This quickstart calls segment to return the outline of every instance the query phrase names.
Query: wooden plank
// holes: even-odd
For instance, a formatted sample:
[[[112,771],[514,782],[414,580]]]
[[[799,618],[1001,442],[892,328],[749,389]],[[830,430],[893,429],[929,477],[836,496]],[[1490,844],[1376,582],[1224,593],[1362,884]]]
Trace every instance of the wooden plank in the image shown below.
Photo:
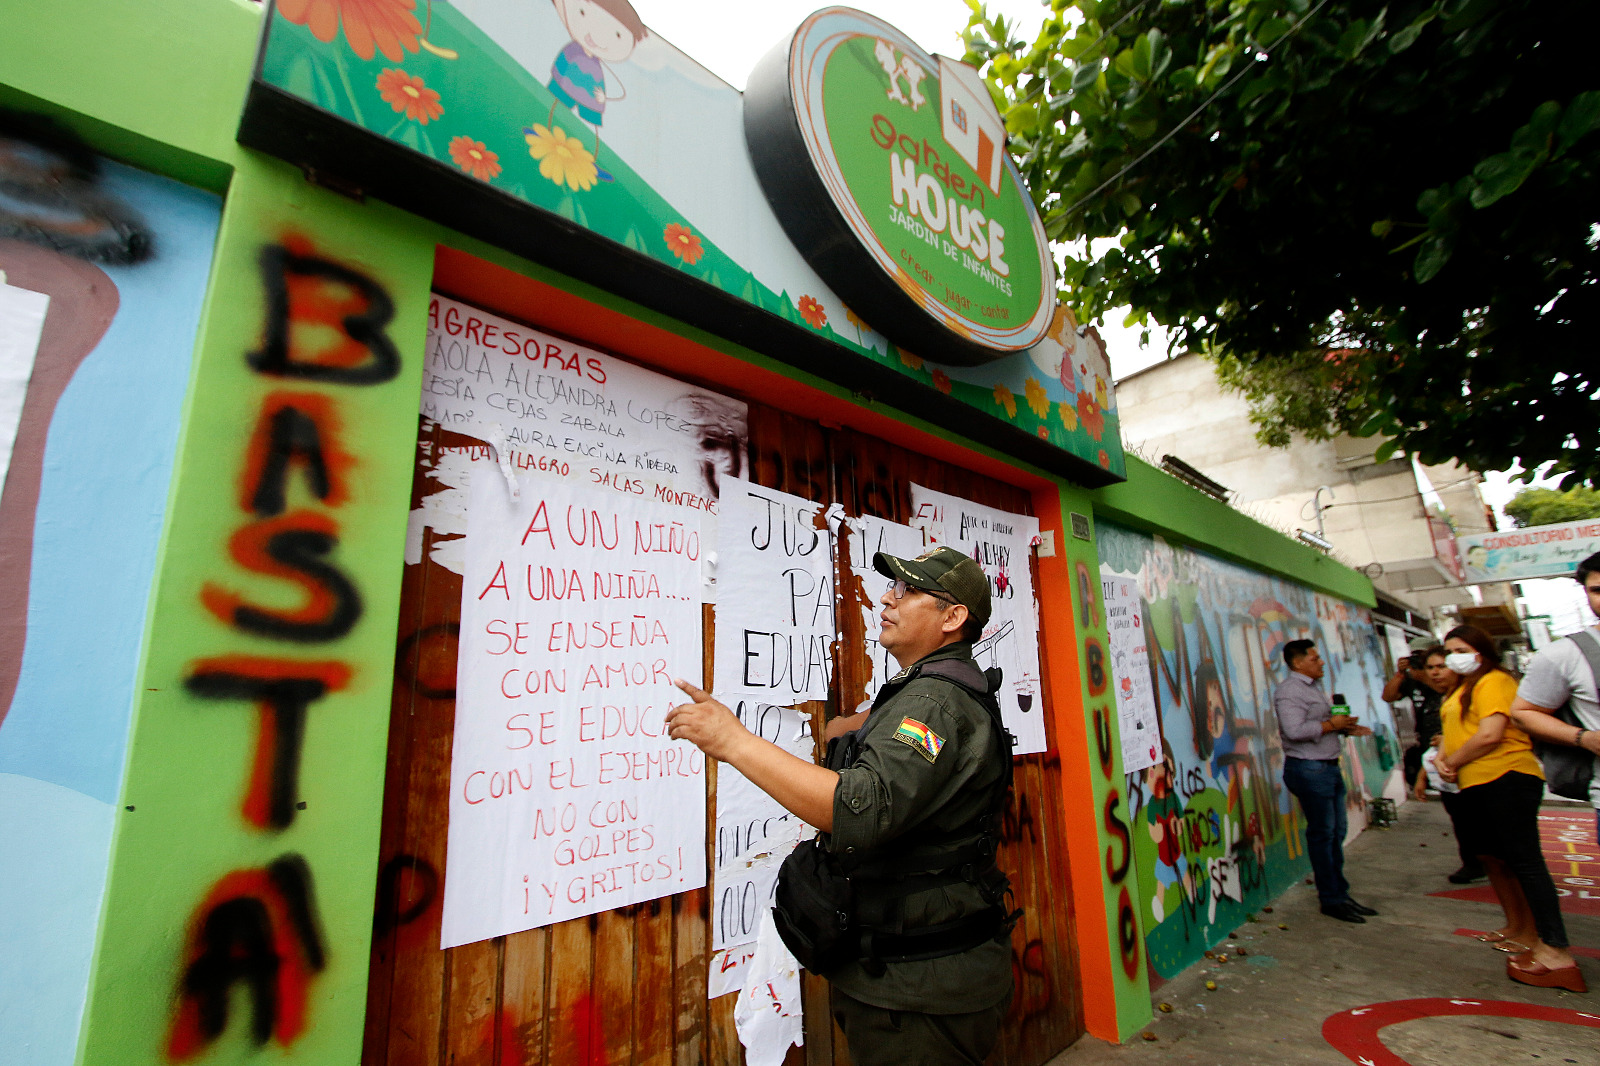
[[[707,992],[709,891],[703,888],[672,896],[671,907],[674,924],[673,973],[673,991],[676,1008],[674,1027],[674,1066],[700,1066],[705,1062],[709,1026]]]
[[[603,912],[593,917],[593,967],[592,996],[604,1041],[602,1053],[585,1061],[595,1066],[631,1063],[634,1051],[634,1003],[640,991],[635,985],[634,906]]]
[[[634,1031],[634,1061],[642,1066],[669,1066],[673,1058],[674,1026],[672,988],[673,967],[672,944],[673,925],[670,899],[656,899],[635,907],[635,959],[634,988],[630,993],[635,1005]]]
[[[598,922],[597,915],[557,923],[549,927],[550,953],[544,1027],[546,1037],[545,1064],[588,1064],[605,1061],[607,1036],[602,1027],[599,1006],[594,1000],[593,929]]]
[[[535,1066],[544,1062],[544,1033],[545,1029],[544,998],[548,957],[548,931],[540,928],[508,935],[505,939],[502,985],[497,1021],[499,1053],[495,1066]]]
[[[445,987],[441,1060],[451,1066],[495,1066],[503,937],[458,946],[446,952],[447,972]]]

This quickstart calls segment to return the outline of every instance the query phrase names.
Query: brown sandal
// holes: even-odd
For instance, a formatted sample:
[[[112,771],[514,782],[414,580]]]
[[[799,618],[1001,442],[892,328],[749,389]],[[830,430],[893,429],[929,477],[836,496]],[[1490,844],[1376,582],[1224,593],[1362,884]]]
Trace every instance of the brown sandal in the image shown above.
[[[1588,989],[1581,972],[1576,965],[1552,970],[1542,964],[1530,960],[1526,966],[1518,965],[1509,959],[1506,968],[1507,976],[1514,981],[1536,987],[1558,988],[1577,993],[1587,993]]]

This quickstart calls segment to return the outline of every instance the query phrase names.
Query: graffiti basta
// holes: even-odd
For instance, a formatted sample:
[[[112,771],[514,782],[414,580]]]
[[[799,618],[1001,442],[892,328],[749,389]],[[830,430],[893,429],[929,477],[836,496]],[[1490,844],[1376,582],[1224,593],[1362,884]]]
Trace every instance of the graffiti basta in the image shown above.
[[[281,835],[292,830],[299,809],[299,773],[306,722],[327,695],[348,686],[353,669],[336,656],[302,657],[290,651],[329,648],[350,633],[363,614],[361,593],[340,562],[340,510],[347,501],[351,459],[341,445],[338,392],[389,381],[398,373],[401,358],[385,331],[395,309],[383,287],[353,267],[319,255],[309,241],[294,236],[260,251],[259,264],[267,308],[261,347],[245,359],[258,378],[286,384],[263,395],[247,442],[237,501],[243,519],[226,546],[241,570],[297,586],[301,603],[292,609],[262,606],[220,581],[206,583],[199,596],[205,608],[231,631],[284,644],[284,655],[233,654],[191,663],[184,685],[191,696],[215,705],[219,713],[253,709],[258,721],[252,767],[242,792],[241,815],[254,831]],[[233,871],[208,890],[192,916],[167,1053],[178,1062],[197,1056],[228,1029],[235,986],[244,986],[250,1006],[249,1034],[256,1043],[292,1044],[306,1027],[311,984],[327,964],[312,870],[302,856],[290,850],[265,867]]]

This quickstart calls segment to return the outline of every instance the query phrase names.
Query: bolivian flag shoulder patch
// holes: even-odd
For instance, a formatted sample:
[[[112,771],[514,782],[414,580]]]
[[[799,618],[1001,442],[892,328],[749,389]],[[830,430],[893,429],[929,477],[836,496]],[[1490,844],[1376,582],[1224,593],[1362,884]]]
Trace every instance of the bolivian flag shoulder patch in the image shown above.
[[[931,763],[935,761],[944,743],[944,739],[924,724],[909,717],[904,717],[893,735],[895,739],[914,748]]]

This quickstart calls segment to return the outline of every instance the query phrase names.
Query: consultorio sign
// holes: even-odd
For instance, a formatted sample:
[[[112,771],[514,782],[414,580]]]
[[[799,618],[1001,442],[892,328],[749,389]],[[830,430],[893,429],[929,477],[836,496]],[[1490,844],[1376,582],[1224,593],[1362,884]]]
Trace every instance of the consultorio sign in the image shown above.
[[[1466,584],[1570,576],[1579,562],[1600,550],[1600,519],[1571,522],[1460,536],[1457,541],[1466,574]]]
[[[936,360],[972,365],[1032,346],[1044,336],[1054,312],[1056,292],[1053,264],[1041,220],[1006,150],[1005,125],[977,70],[947,58],[930,56],[894,27],[852,8],[828,8],[809,17],[793,36],[759,64],[746,95],[746,132],[762,186],[791,239],[834,290],[887,336]]]

